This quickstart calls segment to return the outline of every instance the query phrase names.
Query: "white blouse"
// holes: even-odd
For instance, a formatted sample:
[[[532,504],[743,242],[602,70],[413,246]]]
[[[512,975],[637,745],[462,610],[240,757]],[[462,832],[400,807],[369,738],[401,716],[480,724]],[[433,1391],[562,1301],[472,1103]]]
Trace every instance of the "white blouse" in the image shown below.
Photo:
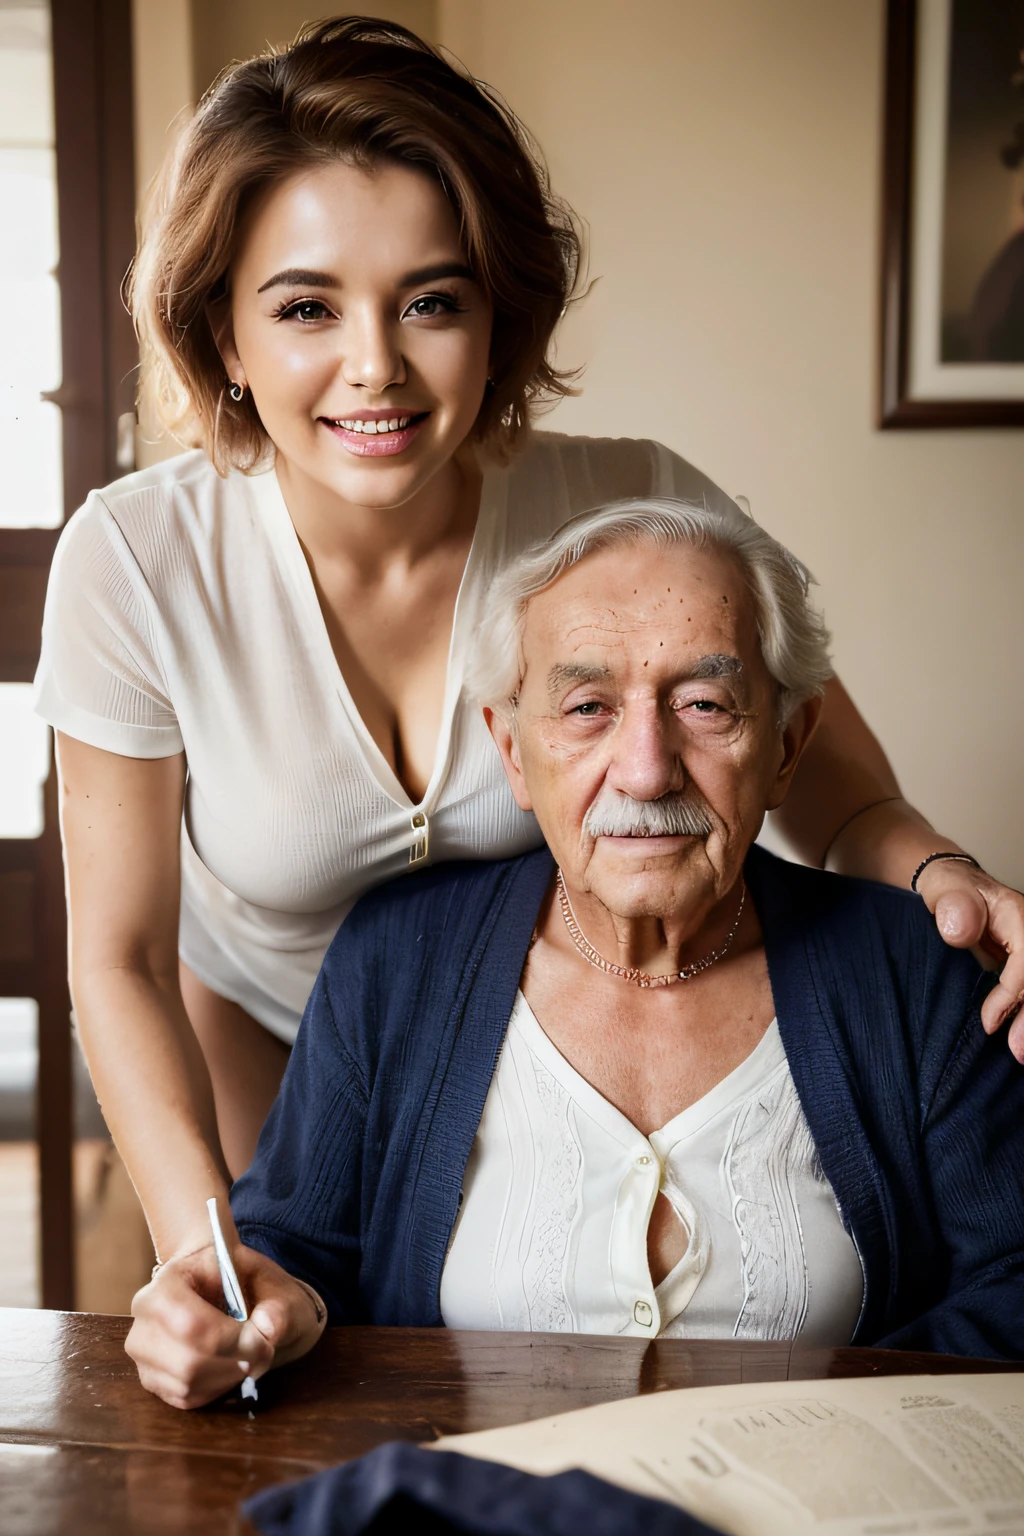
[[[37,680],[37,709],[54,728],[97,748],[143,759],[186,753],[188,772],[182,842],[181,956],[201,979],[285,1040],[292,1040],[328,943],[356,899],[370,886],[436,859],[503,857],[525,851],[542,841],[535,820],[517,809],[480,713],[461,694],[463,664],[483,593],[500,565],[581,510],[619,497],[664,494],[713,502],[728,500],[707,477],[656,443],[537,434],[509,467],[486,466],[478,522],[456,605],[442,724],[431,779],[422,800],[414,804],[365,728],[335,659],[309,570],[274,473],[219,477],[202,452],[183,454],[92,494],[61,535],[50,578]]]
[[[444,1268],[439,1298],[447,1327],[699,1338],[794,1339],[822,1347],[849,1344],[858,1320],[863,1296],[863,1270],[823,1171],[794,1086],[776,1022],[743,1062],[704,1096],[647,1139],[573,1068],[550,1041],[519,992],[466,1171],[463,1200]],[[658,1191],[666,1195],[687,1235],[686,1253],[658,1286],[651,1285],[646,1233]]]

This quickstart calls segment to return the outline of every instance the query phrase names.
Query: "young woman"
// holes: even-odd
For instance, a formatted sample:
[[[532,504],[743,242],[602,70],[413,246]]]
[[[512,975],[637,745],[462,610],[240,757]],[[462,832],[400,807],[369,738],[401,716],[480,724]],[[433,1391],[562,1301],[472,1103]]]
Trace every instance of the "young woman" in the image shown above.
[[[39,710],[57,729],[71,920],[71,974],[81,1037],[106,1117],[145,1206],[160,1260],[190,1255],[209,1243],[205,1203],[247,1165],[327,942],[361,891],[430,860],[508,855],[540,843],[535,822],[515,807],[483,723],[459,691],[483,588],[497,567],[580,509],[624,496],[723,497],[703,475],[656,444],[530,434],[531,411],[569,388],[547,359],[552,333],[576,286],[580,250],[570,214],[554,200],[521,129],[502,104],[399,26],[351,19],[309,27],[289,51],[235,66],[204,101],[164,181],[162,201],[138,256],[133,301],[145,357],[172,431],[199,449],[94,494],[65,530],[53,568],[39,678]],[[905,886],[932,854],[961,852],[905,803],[883,753],[840,687],[832,686],[782,827],[807,861]],[[1024,902],[964,860],[932,859],[918,887],[950,943],[984,943],[1010,957],[985,1014],[995,1030],[1024,991]],[[243,1277],[264,1260],[236,1248]]]

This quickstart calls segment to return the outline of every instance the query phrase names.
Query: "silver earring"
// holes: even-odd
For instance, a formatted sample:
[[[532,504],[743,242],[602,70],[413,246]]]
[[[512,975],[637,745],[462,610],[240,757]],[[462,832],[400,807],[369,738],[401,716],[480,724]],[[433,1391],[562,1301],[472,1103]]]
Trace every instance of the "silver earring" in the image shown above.
[[[237,382],[233,382],[229,384],[228,392],[232,400],[236,403],[240,403],[244,396],[245,390],[245,386]]]

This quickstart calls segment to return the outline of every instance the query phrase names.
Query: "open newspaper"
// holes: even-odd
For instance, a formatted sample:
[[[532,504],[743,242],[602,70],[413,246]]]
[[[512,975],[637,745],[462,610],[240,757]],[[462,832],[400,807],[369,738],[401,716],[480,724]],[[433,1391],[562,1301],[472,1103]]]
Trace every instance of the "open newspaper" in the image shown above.
[[[678,1390],[629,1399],[508,1428],[446,1438],[435,1445],[544,1475],[577,1466],[635,1491],[679,1505],[734,1536],[947,1536],[1021,1536],[1024,1531],[1024,1373],[807,1381]]]

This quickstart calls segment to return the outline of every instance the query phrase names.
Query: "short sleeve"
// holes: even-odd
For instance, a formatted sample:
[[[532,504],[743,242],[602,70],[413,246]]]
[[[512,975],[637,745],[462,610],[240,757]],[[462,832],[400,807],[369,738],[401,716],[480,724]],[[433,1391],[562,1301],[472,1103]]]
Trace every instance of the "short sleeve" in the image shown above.
[[[58,543],[50,573],[44,612],[41,654],[35,680],[35,710],[58,731],[92,746],[125,756],[144,758],[172,757],[184,747],[160,662],[154,601],[144,576],[112,514],[99,494],[94,493],[69,522]]]

